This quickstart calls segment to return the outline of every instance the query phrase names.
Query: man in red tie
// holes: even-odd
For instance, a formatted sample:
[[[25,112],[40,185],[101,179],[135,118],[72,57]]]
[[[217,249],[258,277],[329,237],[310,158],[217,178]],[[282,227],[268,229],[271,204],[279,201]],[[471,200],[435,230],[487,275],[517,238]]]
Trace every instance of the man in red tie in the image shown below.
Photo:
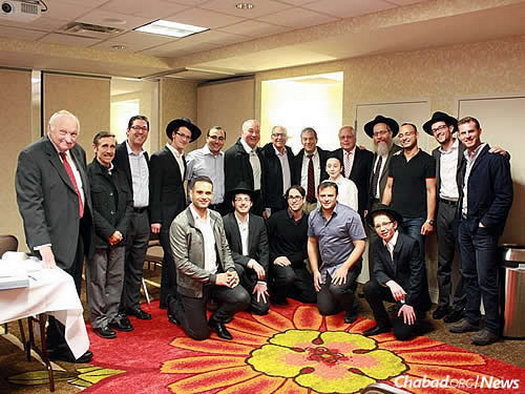
[[[46,268],[60,267],[72,276],[80,296],[84,257],[92,252],[93,222],[89,186],[86,173],[86,163],[85,152],[77,143],[80,128],[78,118],[67,111],[60,111],[52,115],[48,123],[46,135],[22,150],[19,156],[16,177],[16,189],[18,206],[23,220],[26,239],[29,249],[39,254]],[[47,333],[48,347],[52,350],[51,359],[82,363],[89,362],[93,356],[89,350],[76,360],[64,339],[64,326],[50,316]]]

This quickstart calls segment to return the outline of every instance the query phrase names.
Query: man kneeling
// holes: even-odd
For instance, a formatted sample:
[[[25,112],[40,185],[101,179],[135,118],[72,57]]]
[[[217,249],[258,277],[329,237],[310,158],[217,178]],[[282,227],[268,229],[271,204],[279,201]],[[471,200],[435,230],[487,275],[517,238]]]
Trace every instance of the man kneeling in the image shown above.
[[[364,285],[364,291],[365,297],[371,308],[377,325],[362,334],[366,336],[372,336],[387,332],[392,328],[396,338],[400,340],[407,340],[415,335],[416,322],[430,306],[430,300],[425,292],[424,279],[424,265],[421,260],[418,243],[407,235],[398,231],[398,227],[402,221],[401,215],[386,206],[381,206],[369,214],[367,221],[373,227],[380,238],[373,242],[370,249],[375,263],[372,279]],[[383,300],[396,302],[398,308],[396,316],[391,322],[383,304]]]
[[[233,319],[234,314],[246,308],[250,302],[250,296],[243,287],[239,285],[239,276],[236,272],[224,230],[222,218],[219,213],[208,209],[213,196],[213,185],[210,178],[202,176],[194,179],[190,187],[191,204],[175,218],[170,227],[170,243],[177,269],[177,288],[178,296],[169,306],[169,312],[191,338],[198,340],[208,339],[210,333],[209,329],[214,330],[221,339],[232,339],[231,335],[224,325]],[[206,305],[210,298],[217,299],[221,305],[206,321]]]

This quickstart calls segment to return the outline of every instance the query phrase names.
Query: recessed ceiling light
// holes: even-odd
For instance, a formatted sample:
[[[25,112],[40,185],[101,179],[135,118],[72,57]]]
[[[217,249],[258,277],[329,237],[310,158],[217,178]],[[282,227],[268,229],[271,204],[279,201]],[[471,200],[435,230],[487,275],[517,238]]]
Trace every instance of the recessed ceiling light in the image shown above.
[[[111,48],[112,50],[117,51],[121,51],[126,49],[127,47],[125,45],[121,45],[117,44],[118,45],[112,45]]]
[[[143,32],[160,35],[175,37],[180,38],[205,31],[210,29],[208,27],[204,27],[185,24],[164,20],[158,20],[151,23],[138,27],[132,30]]]
[[[247,3],[239,3],[235,4],[235,7],[238,9],[245,10],[249,10],[254,8],[254,4],[245,2]]]

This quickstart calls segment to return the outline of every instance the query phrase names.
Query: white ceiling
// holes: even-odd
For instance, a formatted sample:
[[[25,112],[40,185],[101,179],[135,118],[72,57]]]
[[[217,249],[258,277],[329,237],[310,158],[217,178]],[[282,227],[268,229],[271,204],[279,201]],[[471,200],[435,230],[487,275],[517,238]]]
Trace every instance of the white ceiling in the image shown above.
[[[144,76],[187,67],[220,70],[230,73],[244,73],[384,52],[461,42],[511,35],[525,34],[525,1],[516,0],[247,0],[255,5],[252,10],[240,10],[235,7],[236,0],[44,0],[49,9],[33,22],[26,23],[14,21],[8,17],[0,17],[0,65],[81,72],[101,73],[128,76]],[[209,31],[181,39],[158,36],[133,31],[132,29],[160,18],[190,24],[210,27]],[[104,36],[86,33],[79,35],[66,34],[62,29],[73,21],[115,27],[123,30],[120,34]],[[465,18],[479,18],[490,23],[481,29],[477,27],[457,28]],[[490,22],[502,18],[500,27]],[[443,26],[453,30],[453,35],[443,31]]]

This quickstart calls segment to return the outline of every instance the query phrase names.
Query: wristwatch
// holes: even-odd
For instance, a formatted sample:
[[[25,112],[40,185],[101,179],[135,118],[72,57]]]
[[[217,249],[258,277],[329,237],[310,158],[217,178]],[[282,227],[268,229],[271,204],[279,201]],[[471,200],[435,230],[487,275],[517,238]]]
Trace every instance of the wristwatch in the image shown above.
[[[430,220],[426,220],[427,223],[433,226],[435,225],[435,221],[432,219],[428,219]]]

